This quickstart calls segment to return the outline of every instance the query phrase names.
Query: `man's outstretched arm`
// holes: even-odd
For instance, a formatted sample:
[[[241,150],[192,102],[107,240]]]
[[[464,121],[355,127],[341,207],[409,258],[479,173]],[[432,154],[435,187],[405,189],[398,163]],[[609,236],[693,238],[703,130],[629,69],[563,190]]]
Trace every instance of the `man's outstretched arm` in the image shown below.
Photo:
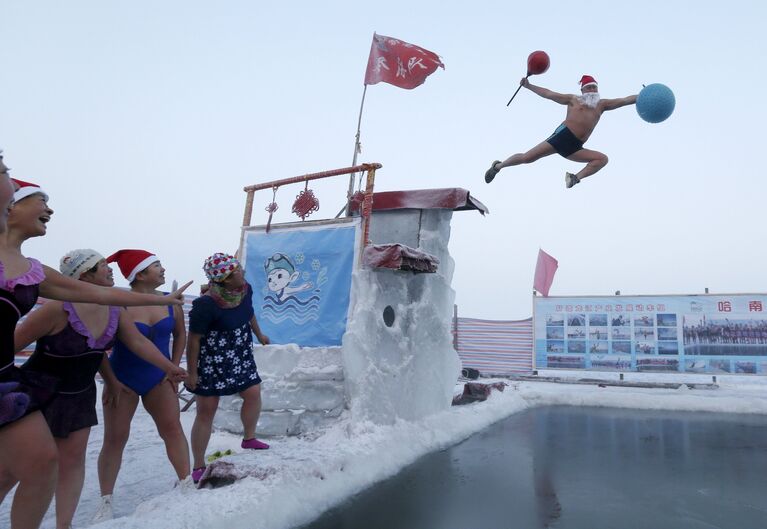
[[[609,110],[613,110],[625,106],[635,104],[637,99],[637,95],[632,95],[623,98],[607,99],[603,100],[603,107],[605,111]]]
[[[531,84],[526,77],[520,81],[520,84],[538,95],[542,97],[556,102],[565,105],[569,104],[573,96],[569,94],[561,94],[545,88]]]

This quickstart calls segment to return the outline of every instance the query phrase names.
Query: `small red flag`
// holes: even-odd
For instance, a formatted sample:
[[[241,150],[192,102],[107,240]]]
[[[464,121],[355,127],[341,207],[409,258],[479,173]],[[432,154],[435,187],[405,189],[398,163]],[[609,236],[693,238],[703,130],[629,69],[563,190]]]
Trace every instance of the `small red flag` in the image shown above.
[[[428,76],[434,72],[438,67],[445,68],[439,56],[432,52],[400,40],[374,33],[365,78],[364,85],[370,85],[385,82],[401,88],[412,89],[422,84]]]
[[[539,248],[539,252],[536,267],[534,281],[534,289],[539,292],[545,297],[548,296],[550,287],[553,282],[554,275],[558,267],[558,261],[554,258]]]

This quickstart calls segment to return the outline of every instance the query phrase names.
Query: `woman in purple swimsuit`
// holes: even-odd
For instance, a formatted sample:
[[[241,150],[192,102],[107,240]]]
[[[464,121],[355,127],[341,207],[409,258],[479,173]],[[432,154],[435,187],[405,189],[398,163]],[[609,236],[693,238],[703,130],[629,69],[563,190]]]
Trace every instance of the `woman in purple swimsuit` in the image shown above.
[[[21,244],[27,237],[45,235],[45,226],[52,213],[45,200],[40,200],[41,190],[29,194],[21,186],[11,215],[8,210],[17,191],[10,181],[7,168],[0,153],[0,232],[6,232],[6,236],[0,237],[0,395],[4,404],[10,401],[15,407],[0,406],[0,504],[11,489],[17,484],[10,515],[12,529],[38,527],[51,501],[55,486],[57,471],[57,452],[55,443],[40,409],[53,395],[52,387],[24,373],[14,365],[14,332],[18,319],[33,308],[39,294],[52,299],[125,306],[181,304],[186,285],[165,299],[96,286],[68,278],[35,260],[24,257],[21,251]],[[7,228],[15,226],[17,233],[10,233]]]
[[[91,304],[51,301],[29,315],[15,330],[15,343],[17,352],[37,340],[35,352],[21,368],[25,372],[46,374],[59,379],[56,395],[42,411],[56,441],[59,457],[56,496],[56,528],[65,529],[71,526],[82,488],[85,474],[85,455],[91,427],[97,424],[95,373],[100,370],[106,384],[102,397],[112,406],[119,405],[122,386],[112,372],[106,353],[113,345],[116,338],[129,345],[143,358],[157,366],[164,376],[175,377],[184,373],[139,333],[126,309]],[[60,270],[66,276],[100,286],[113,286],[112,272],[103,257],[93,250],[73,250],[61,259]]]
[[[140,398],[145,409],[149,412],[165,445],[167,455],[180,483],[190,475],[190,460],[188,443],[180,422],[180,413],[176,382],[167,380],[165,373],[137,356],[132,346],[119,338],[110,357],[110,364],[117,379],[132,390],[122,396],[117,406],[104,409],[104,439],[98,462],[98,473],[102,501],[93,521],[98,522],[112,518],[112,495],[122,461],[122,455],[130,434],[130,426]],[[152,342],[174,365],[179,365],[186,343],[186,334],[183,310],[179,307],[150,307],[146,306],[127,309],[138,331]],[[107,262],[116,262],[134,292],[163,297],[157,289],[165,283],[165,271],[156,255],[142,250],[121,250],[108,257]]]

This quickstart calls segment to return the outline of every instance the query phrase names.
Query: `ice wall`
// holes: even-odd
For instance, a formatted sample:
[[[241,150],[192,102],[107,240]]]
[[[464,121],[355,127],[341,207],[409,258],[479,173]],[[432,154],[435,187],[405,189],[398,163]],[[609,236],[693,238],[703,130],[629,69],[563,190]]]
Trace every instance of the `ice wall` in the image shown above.
[[[374,216],[371,238],[374,243],[403,242],[440,258],[439,270],[432,275],[379,269],[360,269],[355,272],[352,283],[352,311],[343,340],[342,354],[347,395],[354,420],[368,420],[383,424],[393,423],[397,418],[415,420],[450,407],[452,391],[460,369],[460,361],[453,347],[451,329],[455,293],[451,287],[454,264],[447,250],[452,210],[416,210],[417,217],[408,221],[417,231],[417,238],[402,232],[401,214],[391,217],[395,222],[388,222],[379,214]],[[393,322],[385,320],[384,311],[394,315]]]
[[[339,417],[346,407],[344,376],[340,347],[301,348],[294,344],[254,346],[254,353],[262,383],[262,410],[257,429],[257,435],[293,435],[312,430]],[[237,433],[243,432],[239,414],[242,401],[238,396],[221,398],[215,421],[216,427]]]

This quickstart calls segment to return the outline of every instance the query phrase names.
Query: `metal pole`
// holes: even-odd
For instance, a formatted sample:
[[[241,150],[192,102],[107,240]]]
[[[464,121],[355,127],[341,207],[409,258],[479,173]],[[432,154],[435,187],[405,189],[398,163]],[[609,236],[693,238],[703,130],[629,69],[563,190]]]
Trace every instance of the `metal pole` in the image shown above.
[[[368,171],[371,169],[378,169],[383,166],[379,163],[362,163],[361,165],[308,174],[252,185],[244,187],[243,190],[247,193],[253,191],[253,192],[276,187],[280,187],[284,185],[313,180],[335,176],[361,171]]]
[[[364,225],[363,227],[362,250],[370,243],[369,238],[369,226],[371,221],[373,201],[373,195],[376,167],[372,164],[367,171],[367,179],[366,183],[365,196],[362,204],[360,213],[363,218]]]
[[[514,93],[507,104],[507,108],[520,90],[522,86],[521,83]],[[530,75],[529,71],[527,75],[524,79],[528,79]]]
[[[357,156],[361,149],[360,138],[361,122],[365,98],[367,86],[365,83],[361,101],[358,119],[358,125],[355,137],[355,142],[352,166],[355,166],[357,162]],[[355,173],[351,173],[350,176],[349,186],[347,195],[346,216],[350,216],[350,199],[353,193],[354,185]]]

